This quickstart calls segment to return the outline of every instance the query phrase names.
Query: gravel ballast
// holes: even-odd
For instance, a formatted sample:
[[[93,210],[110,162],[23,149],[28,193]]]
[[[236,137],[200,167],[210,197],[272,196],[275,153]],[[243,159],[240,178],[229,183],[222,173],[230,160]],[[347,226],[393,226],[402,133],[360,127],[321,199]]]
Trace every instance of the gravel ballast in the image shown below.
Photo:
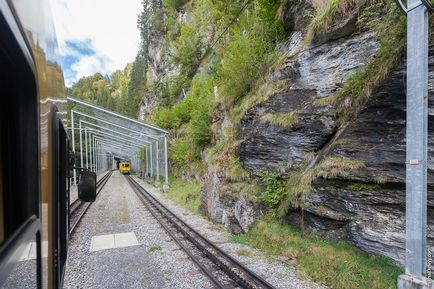
[[[170,238],[149,213],[130,187],[123,176],[119,172],[115,172],[82,220],[70,242],[64,288],[75,289],[79,288],[88,289],[106,289],[167,288],[212,288],[209,282]],[[140,245],[131,247],[111,249],[93,252],[89,251],[92,237],[107,234],[124,233],[126,232],[134,232]]]
[[[221,226],[216,225],[202,217],[187,210],[175,203],[157,189],[139,178],[133,175],[134,179],[169,209],[189,225],[239,261],[257,274],[262,277],[276,288],[325,288],[313,282],[301,274],[293,267],[287,263],[287,260],[277,261],[272,261],[265,257],[261,251],[244,244],[231,242],[229,233],[223,230]]]

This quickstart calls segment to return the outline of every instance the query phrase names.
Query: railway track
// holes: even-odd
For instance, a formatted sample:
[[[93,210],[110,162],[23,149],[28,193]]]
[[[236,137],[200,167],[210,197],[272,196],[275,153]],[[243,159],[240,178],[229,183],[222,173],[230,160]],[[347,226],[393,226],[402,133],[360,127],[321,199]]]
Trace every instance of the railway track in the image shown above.
[[[77,198],[76,200],[69,205],[69,234],[72,235],[83,217],[91,205],[92,203],[83,202]],[[109,171],[99,180],[98,180],[96,185],[97,191],[97,197],[109,179],[113,172]]]
[[[144,205],[170,236],[185,252],[210,280],[217,288],[225,289],[232,288],[245,288],[252,289],[256,288],[267,289],[275,288],[273,286],[222,250],[187,224],[168,209],[148,192],[130,176],[125,176],[128,182]]]

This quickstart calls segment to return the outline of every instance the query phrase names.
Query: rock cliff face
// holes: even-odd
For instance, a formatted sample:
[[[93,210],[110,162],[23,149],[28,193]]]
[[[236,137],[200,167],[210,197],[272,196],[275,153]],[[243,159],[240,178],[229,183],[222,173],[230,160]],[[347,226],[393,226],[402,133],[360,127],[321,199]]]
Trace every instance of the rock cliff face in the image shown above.
[[[275,96],[265,103],[251,109],[243,120],[238,137],[242,141],[237,153],[246,169],[255,174],[265,170],[272,171],[296,169],[303,161],[306,153],[318,151],[327,145],[332,146],[325,157],[341,157],[363,162],[363,167],[352,171],[348,176],[329,179],[320,178],[314,181],[313,192],[307,199],[307,207],[303,210],[292,210],[285,219],[293,225],[311,229],[331,239],[345,240],[366,251],[387,256],[402,264],[405,257],[405,130],[406,102],[405,89],[405,72],[403,64],[374,91],[371,99],[356,118],[347,125],[337,138],[332,138],[336,132],[336,125],[333,113],[327,106],[317,106],[312,104],[315,99],[329,95],[337,88],[341,86],[348,74],[365,63],[369,58],[374,56],[378,46],[372,34],[368,33],[345,41],[338,41],[325,44],[301,52],[296,60],[285,64],[279,73],[279,77],[288,77],[293,86],[287,91]],[[434,246],[434,177],[433,173],[434,143],[434,115],[432,111],[434,96],[434,49],[430,49],[430,86],[428,201],[428,244]],[[266,112],[279,112],[288,113],[298,110],[299,119],[298,124],[290,129],[265,123],[260,118]]]
[[[351,172],[350,176],[326,180],[320,178],[315,184],[313,193],[308,199],[308,204],[305,217],[307,224],[313,229],[321,231],[328,237],[347,240],[364,250],[388,256],[398,262],[403,262],[405,257],[404,245],[405,233],[405,122],[406,112],[405,71],[403,65],[395,72],[378,88],[374,92],[371,100],[354,121],[349,124],[340,136],[330,152],[330,156],[350,158],[364,162],[364,167]],[[428,244],[434,246],[434,170],[433,161],[434,155],[434,115],[432,111],[434,96],[433,83],[434,85],[434,49],[430,50],[430,88],[429,97],[430,103],[429,124],[428,201]],[[288,217],[288,222],[297,223],[299,213],[293,211]]]
[[[157,108],[159,100],[158,97],[158,91],[157,84],[166,81],[170,76],[177,75],[179,68],[171,63],[172,51],[172,46],[167,47],[165,46],[167,42],[165,32],[162,28],[154,28],[150,30],[148,50],[147,56],[148,66],[146,75],[146,79],[148,90],[146,90],[142,98],[139,109],[139,120],[143,120]],[[179,21],[182,22],[184,18],[180,18]],[[166,17],[163,12],[162,18]]]
[[[338,88],[342,86],[349,74],[367,63],[378,49],[378,43],[373,33],[366,33],[345,41],[336,41],[301,51],[296,58],[285,62],[282,67],[272,74],[272,79],[287,80],[290,86],[284,93],[278,94],[262,105],[252,108],[243,119],[238,138],[243,140],[238,150],[238,155],[245,168],[255,174],[268,170],[273,171],[281,170],[286,171],[298,168],[305,158],[306,153],[313,152],[325,145],[336,129],[336,122],[333,109],[329,106],[319,106],[314,104],[315,100],[329,96]],[[270,125],[268,122],[264,122],[260,117],[267,113],[296,113],[298,120],[291,128]]]
[[[212,221],[223,225],[232,233],[237,234],[243,232],[248,232],[254,223],[263,213],[261,205],[255,204],[246,196],[239,196],[236,188],[232,188],[228,185],[228,181],[222,172],[219,172],[209,168],[205,177],[206,181],[201,191],[202,193],[201,200],[202,200],[200,210],[206,214]]]
[[[243,119],[237,137],[240,143],[236,154],[245,168],[254,176],[264,171],[287,173],[298,168],[306,159],[306,154],[312,152],[316,153],[325,147],[329,147],[324,158],[329,157],[345,158],[358,161],[364,164],[361,168],[353,170],[347,175],[330,179],[317,178],[313,183],[313,192],[307,197],[306,209],[290,211],[285,219],[292,225],[300,226],[300,220],[304,219],[304,227],[318,232],[328,238],[348,241],[365,251],[385,255],[402,264],[405,257],[405,114],[406,110],[405,87],[405,68],[404,63],[379,86],[356,118],[340,129],[339,133],[332,106],[315,104],[315,100],[331,95],[342,85],[350,74],[367,63],[376,54],[379,46],[374,34],[367,32],[346,40],[337,40],[306,49],[293,56],[270,76],[270,81],[285,79],[289,82],[288,89],[271,97],[265,102],[249,110]],[[248,214],[250,222],[243,222],[237,215],[237,203],[241,201],[232,194],[222,194],[220,188],[225,186],[225,178],[210,170],[206,179],[203,198],[211,219],[222,224],[234,232],[247,230],[261,212],[250,203],[244,204],[248,210],[257,214]],[[434,247],[434,127],[434,113],[430,105],[429,126],[428,219],[428,243]],[[298,118],[296,124],[289,127],[264,122],[262,116],[267,113],[289,113],[296,111]],[[430,49],[430,104],[434,99],[434,49]],[[298,47],[290,41],[282,48],[290,55]]]

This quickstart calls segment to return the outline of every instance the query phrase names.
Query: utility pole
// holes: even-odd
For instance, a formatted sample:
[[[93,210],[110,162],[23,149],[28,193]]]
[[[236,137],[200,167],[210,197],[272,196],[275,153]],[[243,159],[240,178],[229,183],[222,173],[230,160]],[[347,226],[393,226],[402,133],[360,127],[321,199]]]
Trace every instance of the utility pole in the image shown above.
[[[398,289],[412,288],[419,289],[434,289],[434,283],[426,276],[427,270],[427,246],[426,242],[427,218],[427,161],[428,109],[428,12],[432,10],[432,6],[425,0],[408,0],[406,8],[400,0],[396,0],[402,11],[407,14],[407,110],[406,133],[406,249],[405,274],[398,276]]]

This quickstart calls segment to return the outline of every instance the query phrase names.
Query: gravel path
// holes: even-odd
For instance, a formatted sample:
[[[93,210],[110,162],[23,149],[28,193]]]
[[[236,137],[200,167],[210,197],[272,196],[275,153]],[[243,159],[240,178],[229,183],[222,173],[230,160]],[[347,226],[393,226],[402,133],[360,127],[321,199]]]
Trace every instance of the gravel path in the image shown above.
[[[209,281],[198,270],[194,265],[176,245],[147,211],[125,180],[123,176],[115,172],[104,188],[96,201],[90,208],[70,241],[69,252],[64,288],[102,289],[171,288],[211,288]],[[134,232],[140,245],[131,247],[111,249],[93,252],[89,251],[92,236],[119,233]]]
[[[174,213],[199,232],[242,263],[246,265],[250,269],[267,280],[271,284],[277,288],[292,288],[296,289],[307,288],[325,288],[310,280],[301,274],[293,267],[284,260],[280,261],[272,261],[268,259],[258,250],[247,245],[231,242],[229,238],[230,234],[225,231],[219,226],[214,224],[200,216],[186,210],[172,201],[154,187],[135,176],[132,177],[155,197]]]

